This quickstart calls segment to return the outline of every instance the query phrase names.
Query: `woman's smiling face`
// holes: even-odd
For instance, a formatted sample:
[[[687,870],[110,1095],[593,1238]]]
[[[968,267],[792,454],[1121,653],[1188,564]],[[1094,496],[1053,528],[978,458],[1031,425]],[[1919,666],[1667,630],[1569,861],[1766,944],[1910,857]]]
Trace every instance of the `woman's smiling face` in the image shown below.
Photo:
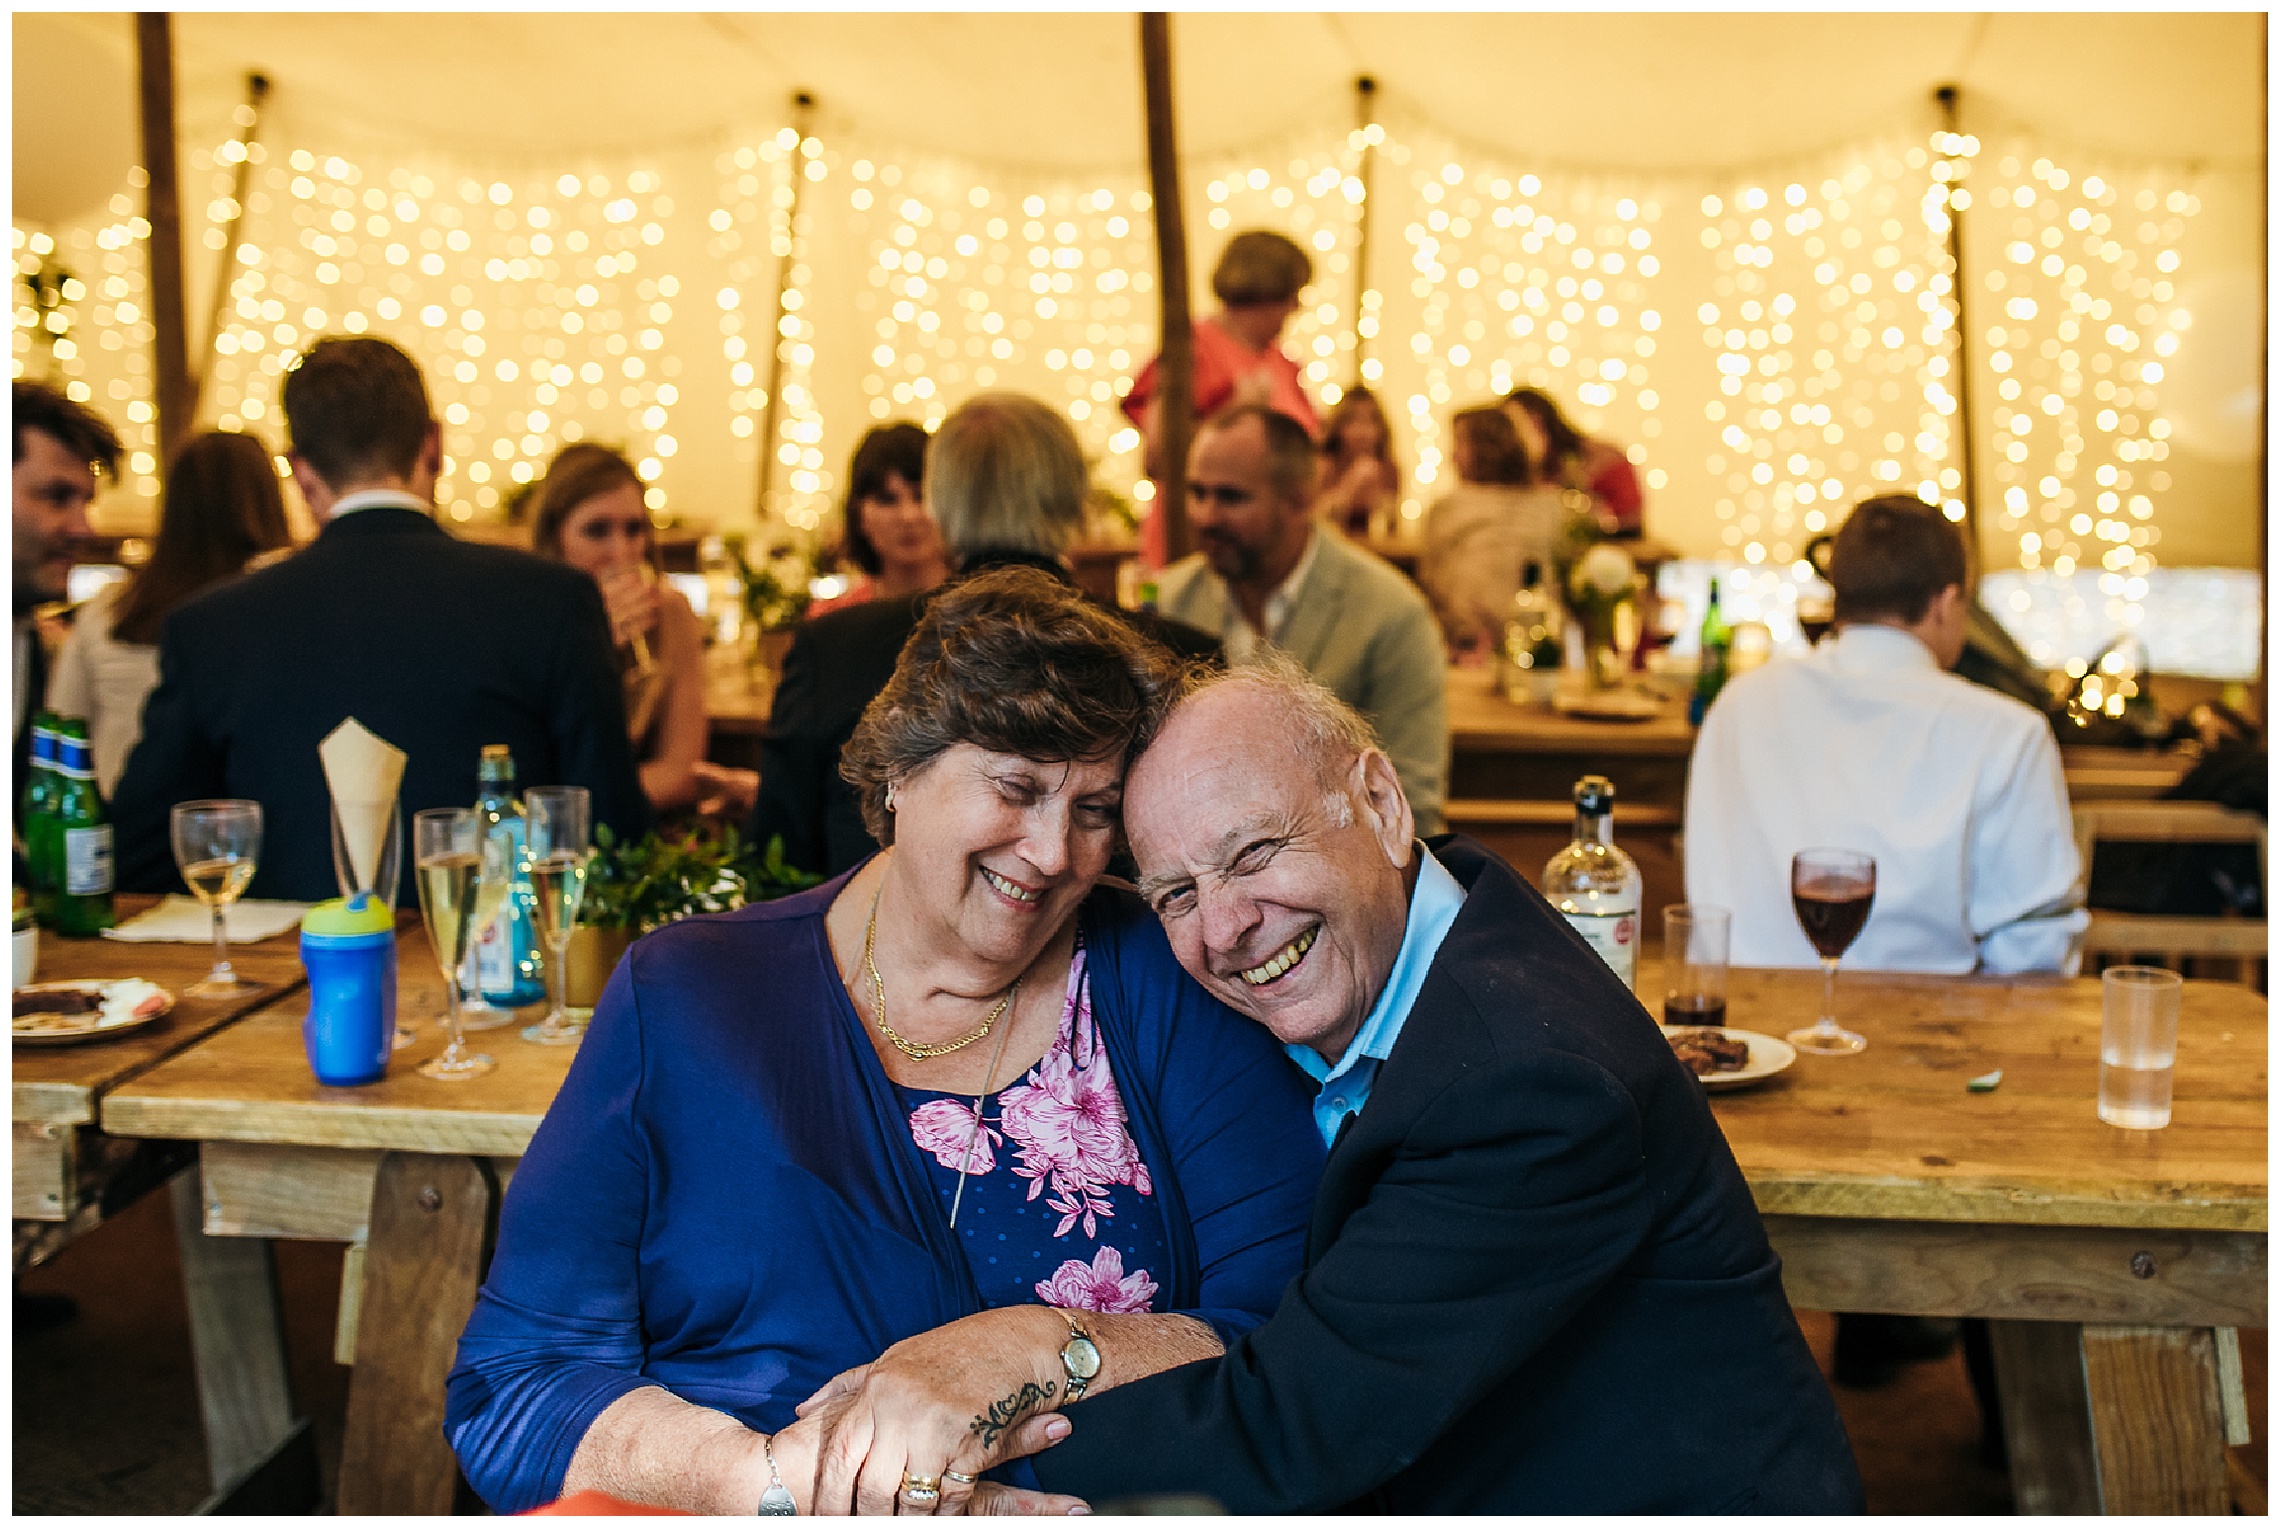
[[[1056,933],[1103,873],[1114,847],[1121,802],[1121,761],[1044,762],[960,743],[894,785],[894,852],[927,914],[940,918],[975,957],[1025,967]]]

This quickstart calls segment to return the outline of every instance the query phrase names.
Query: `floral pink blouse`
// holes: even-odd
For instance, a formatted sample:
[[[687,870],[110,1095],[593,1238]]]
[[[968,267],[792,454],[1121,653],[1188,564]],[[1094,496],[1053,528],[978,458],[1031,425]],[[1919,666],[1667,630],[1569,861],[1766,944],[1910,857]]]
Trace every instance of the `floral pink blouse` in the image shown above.
[[[1140,1158],[1093,1016],[1081,939],[1071,964],[1058,1038],[1026,1076],[984,1101],[979,1129],[971,1097],[897,1086],[915,1144],[928,1156],[945,1215],[959,1201],[957,1232],[986,1306],[1036,1302],[1113,1313],[1150,1312],[1158,1289],[1149,1269],[1162,1267],[1167,1241],[1148,1166]],[[957,1200],[960,1166],[967,1170],[962,1199]]]

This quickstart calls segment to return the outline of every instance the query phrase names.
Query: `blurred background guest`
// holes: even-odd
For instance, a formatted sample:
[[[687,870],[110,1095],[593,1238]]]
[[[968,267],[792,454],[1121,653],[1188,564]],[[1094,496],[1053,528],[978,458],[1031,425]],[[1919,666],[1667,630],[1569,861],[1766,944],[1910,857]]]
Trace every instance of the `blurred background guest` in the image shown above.
[[[895,422],[869,430],[858,445],[849,468],[849,489],[844,511],[843,552],[863,574],[844,593],[809,604],[806,614],[811,618],[876,598],[914,594],[938,586],[951,571],[939,528],[923,497],[924,470],[930,437],[922,427],[908,422]]]
[[[592,576],[603,596],[623,674],[628,727],[645,795],[660,814],[710,801],[740,817],[748,809],[758,786],[751,771],[724,769],[705,760],[708,738],[702,629],[685,596],[656,577],[654,538],[639,476],[621,453],[598,444],[577,442],[557,453],[533,496],[533,550]]]
[[[1441,833],[1450,758],[1445,653],[1429,603],[1413,581],[1367,549],[1321,528],[1312,510],[1317,454],[1303,427],[1279,411],[1247,403],[1225,411],[1196,431],[1187,471],[1188,512],[1199,550],[1162,574],[1159,608],[1221,638],[1230,661],[1241,665],[1270,647],[1282,650],[1371,721],[1394,765],[1422,836]]]
[[[1434,503],[1427,512],[1418,579],[1433,604],[1452,654],[1463,660],[1491,651],[1500,638],[1515,594],[1524,583],[1545,578],[1564,522],[1562,493],[1555,485],[1536,485],[1525,448],[1503,408],[1486,406],[1460,411],[1452,421],[1452,454],[1460,486]]]
[[[1583,491],[1590,495],[1606,529],[1620,536],[1636,536],[1642,531],[1643,493],[1634,469],[1622,449],[1610,443],[1585,437],[1566,419],[1557,402],[1541,389],[1525,387],[1514,390],[1506,399],[1507,412],[1527,448],[1537,480]]]
[[[786,654],[763,743],[760,792],[749,835],[759,846],[781,836],[786,862],[813,872],[838,874],[877,849],[854,792],[840,774],[840,754],[871,699],[884,689],[928,595],[913,593],[866,603],[803,622]],[[1065,553],[1084,531],[1089,480],[1082,449],[1066,416],[1046,403],[1013,393],[984,393],[952,412],[935,433],[925,471],[924,494],[960,576],[1007,565],[1033,566],[1072,583]],[[1117,614],[1183,658],[1216,658],[1218,640],[1184,623],[1143,611]]]
[[[1321,444],[1321,488],[1315,511],[1332,525],[1352,536],[1367,535],[1374,527],[1391,530],[1402,481],[1392,454],[1390,424],[1375,393],[1359,384],[1344,393],[1327,418]]]
[[[90,529],[87,517],[99,474],[115,478],[121,445],[111,424],[53,387],[17,380],[12,387],[13,449],[12,504],[12,671],[14,780],[26,778],[29,736],[27,720],[47,686],[49,656],[33,620],[37,606],[66,597],[69,572]]]
[[[48,683],[46,705],[57,713],[86,719],[99,789],[108,798],[140,733],[143,705],[158,678],[157,644],[164,619],[192,595],[243,571],[260,556],[290,547],[291,538],[275,466],[267,446],[251,435],[214,430],[184,445],[169,468],[151,557],[129,577],[102,589],[80,609]]]
[[[409,755],[398,795],[405,828],[418,810],[471,803],[482,748],[507,745],[525,785],[575,784],[591,790],[593,818],[626,839],[646,831],[653,817],[633,763],[607,614],[593,579],[525,552],[461,541],[436,524],[434,494],[443,459],[441,432],[419,367],[400,347],[372,335],[321,337],[282,372],[280,390],[295,484],[321,530],[313,542],[275,564],[213,586],[177,608],[160,631],[159,683],[144,707],[143,736],[128,758],[113,808],[119,890],[179,891],[168,820],[174,804],[195,798],[249,798],[264,808],[264,841],[250,896],[313,902],[336,894],[329,795],[319,743],[349,716]],[[416,876],[401,877],[399,905],[416,902]]]
[[[1298,309],[1300,294],[1313,277],[1312,261],[1303,248],[1285,236],[1268,230],[1245,230],[1232,237],[1212,274],[1212,287],[1222,311],[1193,325],[1192,411],[1197,426],[1237,403],[1259,404],[1290,416],[1304,427],[1310,439],[1320,436],[1321,423],[1302,381],[1299,363],[1279,347],[1283,330]],[[1141,429],[1145,440],[1144,465],[1150,477],[1160,479],[1160,355],[1142,368],[1122,403],[1123,412]],[[1143,557],[1149,567],[1161,567],[1166,554],[1160,517],[1151,514],[1142,526]]]

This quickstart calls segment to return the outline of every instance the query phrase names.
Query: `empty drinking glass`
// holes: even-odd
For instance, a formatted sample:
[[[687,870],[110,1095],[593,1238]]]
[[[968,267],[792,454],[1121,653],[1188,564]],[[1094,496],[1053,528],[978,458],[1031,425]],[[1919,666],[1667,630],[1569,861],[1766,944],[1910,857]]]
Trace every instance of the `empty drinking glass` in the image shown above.
[[[393,908],[400,886],[401,842],[400,803],[391,802],[383,842],[371,884],[363,884],[350,853],[336,802],[330,811],[332,860],[341,897],[351,901],[364,893]],[[417,1036],[399,1017],[393,1030],[392,1049],[401,1049],[413,1043]]]

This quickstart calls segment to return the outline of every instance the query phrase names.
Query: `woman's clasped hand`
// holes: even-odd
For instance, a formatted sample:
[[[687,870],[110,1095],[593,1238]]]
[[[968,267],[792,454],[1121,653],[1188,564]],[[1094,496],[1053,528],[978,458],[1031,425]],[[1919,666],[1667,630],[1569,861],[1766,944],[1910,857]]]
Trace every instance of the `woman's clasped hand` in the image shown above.
[[[931,1515],[1066,1514],[1085,1505],[1075,1500],[1006,1488],[978,1478],[989,1469],[1048,1447],[1067,1434],[1070,1424],[1059,1412],[1066,1380],[1058,1355],[1069,1329],[1058,1313],[1042,1305],[998,1308],[898,1342],[873,1363],[845,1371],[799,1407],[799,1416],[819,1423],[812,1510],[818,1513]]]

